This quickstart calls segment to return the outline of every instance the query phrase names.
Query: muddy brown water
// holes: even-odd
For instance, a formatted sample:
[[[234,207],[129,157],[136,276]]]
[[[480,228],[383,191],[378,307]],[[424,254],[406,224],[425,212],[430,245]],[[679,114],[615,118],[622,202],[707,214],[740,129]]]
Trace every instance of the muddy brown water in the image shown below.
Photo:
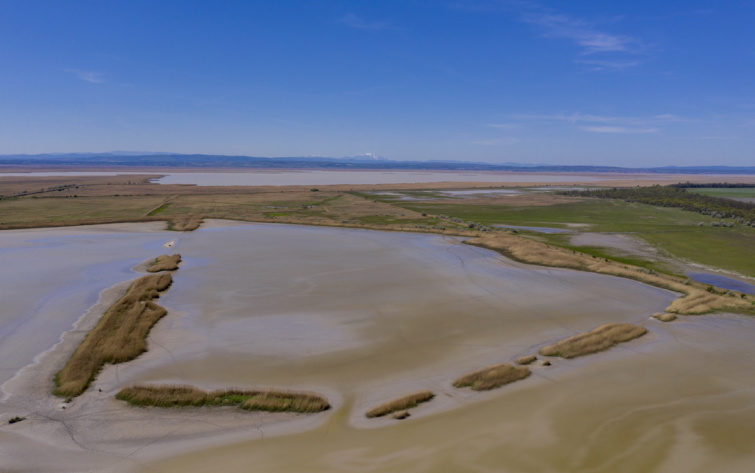
[[[173,287],[159,302],[171,310],[150,335],[150,351],[136,361],[104,369],[89,395],[68,408],[0,429],[0,462],[20,471],[98,471],[385,472],[392,471],[441,472],[473,471],[526,472],[746,471],[755,459],[750,439],[755,437],[755,346],[755,319],[734,315],[687,316],[666,324],[648,318],[676,297],[672,293],[620,278],[519,264],[449,237],[330,228],[254,224],[204,229],[186,234],[152,234],[141,241],[133,234],[134,247],[158,253],[170,237],[184,258]],[[334,407],[326,413],[266,424],[258,417],[226,413],[132,409],[111,401],[118,388],[134,382],[187,383],[205,388],[265,386],[316,391],[327,395]],[[451,388],[452,379],[471,370],[534,353],[543,344],[611,322],[641,323],[650,334],[602,354],[571,360],[552,359],[552,366],[532,365],[532,377],[486,394]],[[421,389],[432,389],[438,397],[414,410],[407,420],[364,419],[365,410],[390,398]],[[33,404],[29,392],[11,395],[3,415]],[[106,237],[90,235],[93,245],[108,245]]]

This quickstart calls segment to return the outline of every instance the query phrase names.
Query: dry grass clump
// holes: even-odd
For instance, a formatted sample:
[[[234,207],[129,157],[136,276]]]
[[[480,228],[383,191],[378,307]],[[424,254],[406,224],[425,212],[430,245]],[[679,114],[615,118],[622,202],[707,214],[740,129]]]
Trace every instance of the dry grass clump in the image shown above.
[[[116,398],[137,406],[170,407],[193,406],[236,406],[245,410],[260,411],[309,413],[321,412],[330,408],[328,401],[317,394],[302,392],[293,392],[273,390],[242,390],[236,389],[218,390],[207,392],[192,386],[182,385],[135,385],[124,388],[117,394]]]
[[[192,231],[197,229],[203,222],[202,218],[198,216],[186,216],[184,217],[180,217],[174,218],[168,221],[168,229],[175,231]]]
[[[285,412],[312,413],[324,411],[330,408],[328,401],[318,395],[311,393],[301,393],[278,391],[268,391],[258,392],[241,403],[240,408],[248,410],[258,410],[274,412]]]
[[[458,388],[469,387],[473,390],[478,391],[495,389],[502,386],[525,378],[529,376],[532,372],[526,367],[518,367],[508,364],[498,364],[465,375],[457,379],[453,382],[453,386]]]
[[[150,385],[135,385],[124,388],[115,395],[117,399],[126,401],[133,405],[144,406],[172,407],[179,406],[201,406],[206,404],[208,393],[192,386],[182,385],[164,385],[160,386]]]
[[[420,391],[400,397],[380,405],[370,410],[365,414],[367,418],[381,417],[395,412],[404,411],[408,409],[413,408],[422,403],[427,402],[434,398],[436,396],[430,391]]]
[[[175,254],[173,255],[161,255],[157,257],[153,260],[147,263],[146,271],[153,273],[165,271],[173,271],[178,269],[178,265],[181,261],[181,254]]]
[[[98,323],[82,342],[62,369],[56,375],[56,387],[53,392],[59,396],[70,397],[79,395],[88,387],[105,363],[120,363],[134,359],[147,350],[146,338],[153,325],[167,313],[166,309],[152,301],[159,297],[159,292],[166,290],[173,283],[170,272],[142,277],[136,280],[122,297],[106,311]]]
[[[539,351],[541,355],[548,356],[558,356],[564,358],[573,358],[606,350],[619,343],[625,342],[639,337],[648,332],[644,327],[630,324],[605,324],[589,332],[577,335],[558,342],[552,345],[544,347]]]
[[[538,359],[535,355],[527,355],[529,356],[525,356],[515,359],[515,363],[519,365],[528,365],[532,363]]]
[[[670,322],[676,319],[676,315],[669,313],[655,313],[657,314],[652,315],[652,317],[660,321],[665,322]]]

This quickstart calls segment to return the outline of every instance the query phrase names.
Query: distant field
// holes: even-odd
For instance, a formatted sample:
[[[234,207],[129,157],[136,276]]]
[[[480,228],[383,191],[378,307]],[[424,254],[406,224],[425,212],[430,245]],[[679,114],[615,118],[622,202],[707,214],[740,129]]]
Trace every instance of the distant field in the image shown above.
[[[0,199],[0,229],[23,228],[133,221],[169,220],[172,226],[184,219],[221,218],[261,222],[274,222],[396,230],[448,232],[465,235],[466,226],[436,217],[441,214],[487,225],[499,224],[559,228],[579,231],[624,233],[639,237],[676,257],[755,276],[755,228],[738,225],[732,228],[713,227],[711,217],[678,209],[617,201],[562,196],[520,188],[507,195],[452,198],[433,189],[402,189],[400,193],[420,200],[401,200],[395,195],[329,187],[316,190],[309,187],[268,188],[250,187],[209,187],[147,184],[145,177],[122,176],[93,178],[61,177],[33,180],[4,178],[2,184],[6,197],[26,190],[44,193]],[[545,235],[522,231],[524,235],[600,257],[653,269],[662,269],[637,256],[618,256],[602,247],[573,247],[565,235]],[[703,188],[689,190],[736,194],[740,196],[755,195],[754,188]]]
[[[688,188],[687,192],[702,194],[714,197],[733,198],[739,199],[742,198],[746,198],[755,199],[755,188]]]

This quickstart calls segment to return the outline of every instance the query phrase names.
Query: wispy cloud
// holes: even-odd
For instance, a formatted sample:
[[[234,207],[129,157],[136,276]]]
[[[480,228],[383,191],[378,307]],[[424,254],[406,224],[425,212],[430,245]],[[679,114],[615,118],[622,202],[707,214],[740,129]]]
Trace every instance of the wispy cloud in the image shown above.
[[[585,131],[599,133],[624,134],[638,134],[655,133],[659,131],[657,128],[637,128],[618,126],[580,126],[579,128]]]
[[[598,133],[627,134],[640,134],[657,133],[661,131],[665,125],[676,122],[686,122],[695,120],[672,114],[661,114],[645,117],[619,116],[611,116],[587,114],[579,112],[573,113],[537,114],[523,114],[511,116],[513,119],[525,121],[556,122],[562,122],[583,131]]]
[[[73,69],[65,69],[65,71],[74,75],[81,80],[91,83],[99,84],[105,82],[104,73],[93,71],[87,70]]]
[[[576,63],[588,65],[592,71],[619,71],[632,68],[641,64],[641,61],[635,60],[577,60]]]
[[[505,123],[501,124],[490,124],[486,125],[487,127],[499,129],[504,130],[509,130],[517,128],[520,126],[518,123]]]
[[[357,15],[352,13],[349,13],[340,18],[339,22],[351,28],[367,30],[379,30],[396,29],[390,23],[381,21],[367,21]]]
[[[614,52],[636,52],[640,44],[638,40],[629,36],[613,34],[597,30],[595,25],[585,20],[562,14],[552,14],[540,7],[536,11],[525,13],[523,17],[524,21],[538,27],[546,37],[561,38],[567,39],[572,41],[582,48],[582,54],[588,54]]]
[[[479,145],[491,146],[504,145],[510,145],[515,144],[521,142],[521,140],[517,138],[495,138],[493,139],[489,139],[479,140],[471,142],[472,144]]]
[[[460,0],[451,5],[459,9],[482,12],[499,11],[517,15],[520,21],[531,25],[537,29],[543,37],[562,39],[570,41],[578,47],[580,56],[591,56],[590,60],[581,59],[574,62],[589,65],[593,71],[619,71],[629,69],[642,63],[636,56],[646,53],[648,47],[638,38],[624,34],[619,34],[609,31],[605,23],[611,23],[617,20],[592,20],[566,14],[532,0]],[[625,59],[625,55],[634,55],[633,59]]]

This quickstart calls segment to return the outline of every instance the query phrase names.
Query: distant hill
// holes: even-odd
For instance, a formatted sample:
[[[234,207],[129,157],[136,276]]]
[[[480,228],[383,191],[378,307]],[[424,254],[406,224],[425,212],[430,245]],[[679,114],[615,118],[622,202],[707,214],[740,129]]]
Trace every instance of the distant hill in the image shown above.
[[[634,168],[607,166],[524,164],[518,163],[491,164],[491,163],[455,161],[395,161],[371,154],[340,158],[316,156],[312,157],[262,157],[164,153],[146,152],[128,152],[120,151],[107,153],[75,153],[26,155],[22,154],[10,155],[0,155],[0,165],[73,166],[103,167],[108,166],[131,167],[167,167],[222,168],[313,169],[371,170],[373,169],[396,170],[503,171],[536,172],[569,172],[584,173],[588,172],[635,173],[708,174],[755,174],[755,167],[710,166]]]

